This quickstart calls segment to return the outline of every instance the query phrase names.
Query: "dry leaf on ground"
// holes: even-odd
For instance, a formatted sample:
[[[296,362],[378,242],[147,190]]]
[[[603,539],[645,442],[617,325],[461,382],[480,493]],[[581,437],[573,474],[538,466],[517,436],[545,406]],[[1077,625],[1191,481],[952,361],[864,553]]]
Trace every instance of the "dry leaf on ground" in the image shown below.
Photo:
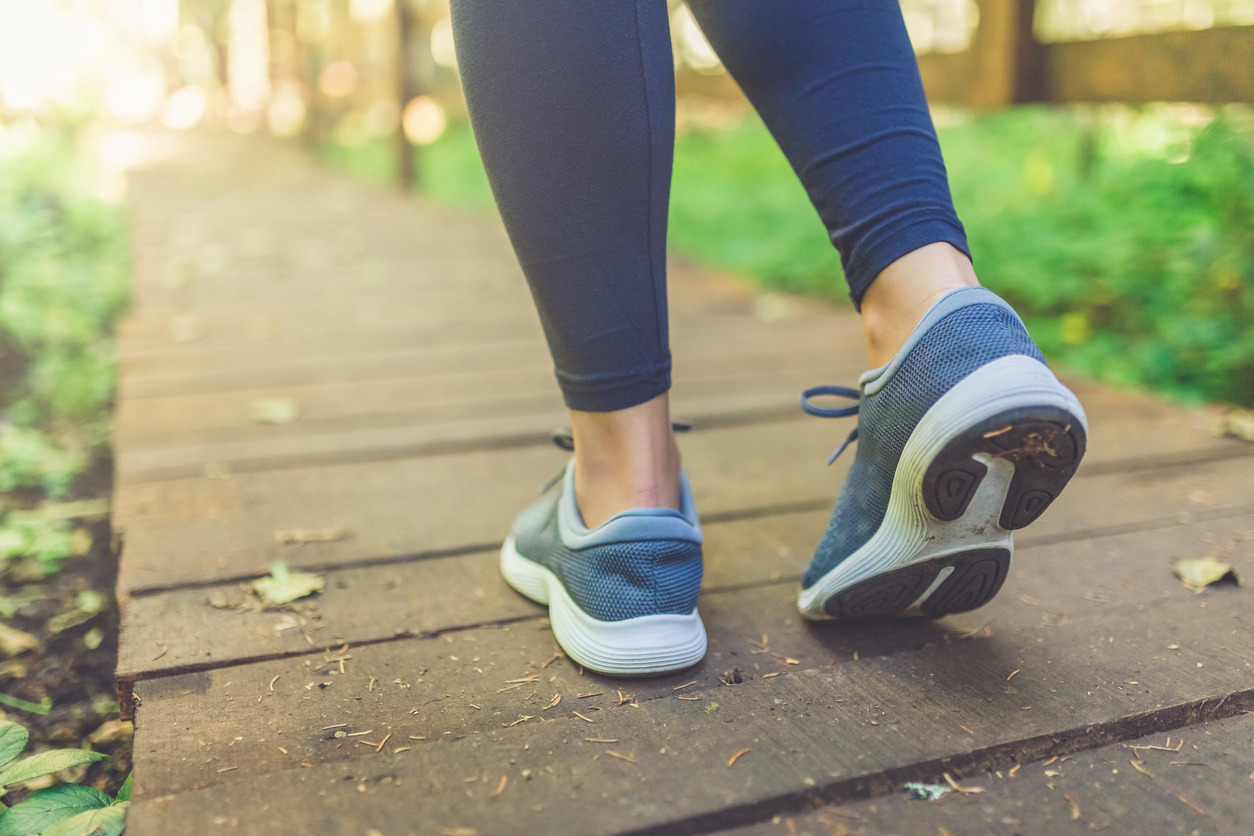
[[[1229,580],[1240,586],[1240,580],[1231,565],[1209,558],[1190,560],[1181,560],[1176,562],[1173,567],[1174,572],[1186,586],[1198,592],[1210,585],[1223,580]]]
[[[349,538],[349,533],[347,529],[337,526],[318,529],[301,529],[297,528],[276,530],[273,535],[274,542],[279,545],[300,544],[316,542],[332,542]]]
[[[326,583],[322,577],[298,570],[290,570],[285,562],[279,561],[272,565],[272,575],[254,580],[251,586],[265,602],[271,604],[283,604],[306,596],[321,590]]]
[[[251,419],[259,423],[286,424],[295,422],[300,414],[300,406],[296,400],[288,398],[271,398],[254,400],[251,406]]]
[[[1217,417],[1212,427],[1213,434],[1222,437],[1226,436],[1254,442],[1254,410],[1246,409],[1233,409]]]

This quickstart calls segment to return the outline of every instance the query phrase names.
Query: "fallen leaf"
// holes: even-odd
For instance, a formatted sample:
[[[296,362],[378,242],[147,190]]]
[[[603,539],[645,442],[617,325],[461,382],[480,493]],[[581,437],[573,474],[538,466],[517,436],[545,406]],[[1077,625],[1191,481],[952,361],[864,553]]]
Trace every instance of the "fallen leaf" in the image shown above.
[[[945,785],[937,784],[928,784],[913,782],[906,782],[905,789],[909,792],[912,799],[921,800],[936,801],[953,792],[953,788]]]
[[[273,535],[274,542],[279,545],[296,544],[296,545],[314,542],[331,542],[346,539],[349,535],[348,530],[338,526],[319,529],[301,529],[297,528],[276,530]]]
[[[325,581],[322,577],[298,570],[290,570],[284,561],[276,561],[272,566],[271,575],[253,581],[252,587],[263,600],[270,604],[283,604],[309,595],[324,588]]]
[[[1235,584],[1240,585],[1240,580],[1231,565],[1209,558],[1191,560],[1181,560],[1176,562],[1173,567],[1175,573],[1187,587],[1199,592],[1206,587],[1217,582],[1230,579]]]
[[[41,642],[35,636],[0,623],[0,649],[6,657],[12,657],[28,650],[35,650],[41,647]]]
[[[295,422],[300,414],[300,407],[298,402],[289,398],[269,398],[254,400],[251,405],[251,417],[253,421],[261,423],[280,424],[287,424]]]
[[[1233,437],[1248,441],[1254,442],[1254,410],[1246,409],[1233,409],[1218,417],[1212,427],[1213,435]]]

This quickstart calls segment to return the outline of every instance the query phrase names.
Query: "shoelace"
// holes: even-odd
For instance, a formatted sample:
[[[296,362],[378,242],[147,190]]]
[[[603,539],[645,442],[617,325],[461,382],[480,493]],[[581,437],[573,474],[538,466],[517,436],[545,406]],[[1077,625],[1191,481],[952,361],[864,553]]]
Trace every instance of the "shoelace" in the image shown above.
[[[803,392],[800,399],[801,408],[808,414],[824,418],[839,418],[857,415],[859,411],[859,403],[849,407],[835,408],[825,408],[816,406],[809,402],[811,398],[822,396],[834,396],[848,398],[857,401],[861,401],[861,394],[859,390],[846,387],[832,386],[817,386],[808,389]],[[859,435],[856,426],[843,443],[832,455],[827,462],[829,467]]]
[[[572,431],[568,428],[560,427],[553,430],[551,439],[555,446],[566,451],[573,452],[575,448]],[[545,483],[539,492],[541,496],[555,485],[565,475],[565,465],[557,474]],[[672,428],[673,432],[687,432],[692,429],[691,425],[683,422],[672,422]]]

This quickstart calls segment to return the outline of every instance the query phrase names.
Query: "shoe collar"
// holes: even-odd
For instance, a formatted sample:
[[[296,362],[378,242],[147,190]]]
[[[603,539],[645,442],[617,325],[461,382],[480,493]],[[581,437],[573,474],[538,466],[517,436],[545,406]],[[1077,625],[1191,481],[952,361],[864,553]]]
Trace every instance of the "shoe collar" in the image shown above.
[[[644,540],[668,540],[702,544],[703,538],[686,472],[680,471],[680,511],[664,508],[637,508],[618,513],[594,529],[587,528],[577,505],[574,482],[574,458],[567,465],[558,504],[558,527],[562,542],[572,550],[623,542],[634,542]]]
[[[976,304],[992,304],[1003,308],[1018,320],[1018,315],[1008,304],[986,288],[975,286],[952,290],[935,302],[912,331],[904,344],[887,364],[863,373],[859,379],[859,385],[864,398],[872,396],[885,386],[913,349],[935,325],[959,309]]]

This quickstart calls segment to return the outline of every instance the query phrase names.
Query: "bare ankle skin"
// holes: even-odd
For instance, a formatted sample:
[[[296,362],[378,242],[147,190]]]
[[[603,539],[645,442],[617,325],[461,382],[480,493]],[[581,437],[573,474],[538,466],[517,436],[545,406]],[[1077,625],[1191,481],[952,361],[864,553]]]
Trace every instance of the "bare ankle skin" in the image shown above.
[[[614,412],[570,412],[575,449],[575,496],[586,526],[593,529],[621,511],[644,507],[679,508],[680,455],[671,426],[668,394],[663,394],[645,403]],[[952,289],[980,285],[968,258],[946,242],[923,246],[892,263],[875,278],[862,299],[862,321],[872,368],[888,363],[932,304]]]
[[[877,368],[889,362],[930,307],[945,294],[956,288],[980,285],[970,261],[962,252],[947,243],[937,242],[913,251],[895,261],[877,276],[864,295],[862,302],[862,321],[871,368]]]
[[[680,499],[679,479],[681,459],[671,426],[668,394],[664,393],[646,403],[614,412],[570,412],[575,449],[575,485],[577,502],[586,526],[594,528],[618,513],[632,508],[651,507],[679,509]]]

